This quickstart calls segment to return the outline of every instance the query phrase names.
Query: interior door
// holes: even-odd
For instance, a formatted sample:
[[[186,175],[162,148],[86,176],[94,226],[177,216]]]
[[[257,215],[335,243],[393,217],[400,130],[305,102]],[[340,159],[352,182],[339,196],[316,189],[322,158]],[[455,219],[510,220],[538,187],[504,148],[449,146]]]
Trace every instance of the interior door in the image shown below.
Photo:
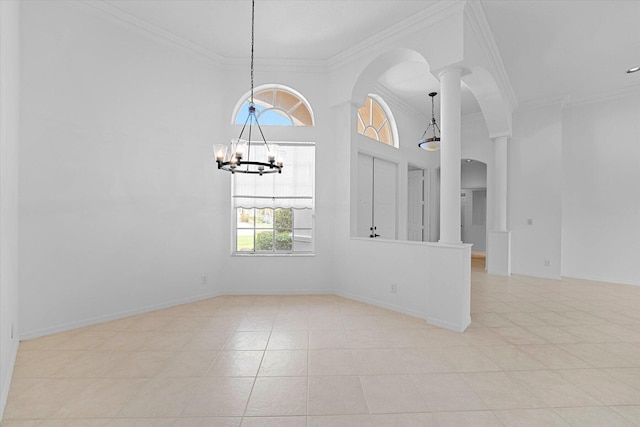
[[[373,166],[373,157],[360,153],[358,155],[358,181],[357,232],[357,237],[370,237],[371,233],[371,227],[373,227],[373,177],[374,173]]]
[[[396,239],[397,192],[397,177],[396,164],[361,153],[358,153],[358,188],[357,237],[376,237],[388,239]]]
[[[424,241],[424,236],[424,170],[410,170],[408,173],[408,239],[411,241]]]
[[[373,188],[373,215],[374,235],[384,239],[397,239],[396,230],[397,198],[396,190],[397,186],[397,179],[396,164],[374,157],[373,162],[374,169]]]

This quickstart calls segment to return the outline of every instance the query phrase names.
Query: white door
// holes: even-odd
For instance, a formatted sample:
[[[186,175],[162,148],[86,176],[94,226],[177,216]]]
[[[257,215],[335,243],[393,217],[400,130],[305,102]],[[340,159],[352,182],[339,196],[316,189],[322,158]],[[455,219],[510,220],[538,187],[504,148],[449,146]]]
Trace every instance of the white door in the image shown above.
[[[364,154],[358,153],[358,188],[357,237],[376,237],[388,239],[396,239],[396,225],[397,199],[396,195],[397,179],[396,164]]]
[[[396,224],[397,202],[396,187],[397,189],[397,173],[395,164],[375,157],[373,160],[374,169],[373,202],[373,214],[374,236],[385,239],[396,239]]]
[[[408,239],[411,241],[424,241],[424,170],[413,170],[408,172]]]
[[[373,220],[373,177],[374,173],[373,168],[373,157],[360,153],[358,155],[358,187],[357,226],[357,237],[368,237],[372,234]]]

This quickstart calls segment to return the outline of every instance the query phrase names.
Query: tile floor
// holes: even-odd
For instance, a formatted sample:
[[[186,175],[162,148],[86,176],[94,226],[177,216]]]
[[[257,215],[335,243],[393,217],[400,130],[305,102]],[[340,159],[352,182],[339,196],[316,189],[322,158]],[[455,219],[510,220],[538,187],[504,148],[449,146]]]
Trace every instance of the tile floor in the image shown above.
[[[507,278],[487,275],[474,261],[472,281],[472,325],[463,335],[430,326],[421,320],[335,296],[234,296],[220,297],[23,342],[20,346],[2,427],[123,426],[351,426],[640,426],[640,288],[570,279],[560,281],[518,276]]]

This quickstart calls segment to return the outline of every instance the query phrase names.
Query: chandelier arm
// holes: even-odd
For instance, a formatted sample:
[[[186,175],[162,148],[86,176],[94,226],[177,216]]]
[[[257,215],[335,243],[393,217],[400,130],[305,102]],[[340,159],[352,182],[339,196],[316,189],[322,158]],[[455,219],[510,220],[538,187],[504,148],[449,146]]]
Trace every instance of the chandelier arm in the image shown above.
[[[247,148],[247,154],[246,158],[247,160],[251,159],[250,154],[251,156],[251,144],[252,130],[253,118],[255,118],[255,111],[250,112],[250,117],[252,117],[250,127],[249,125],[249,130]],[[249,171],[249,166],[247,163],[246,170]]]
[[[267,148],[268,153],[269,152],[271,151],[268,143],[267,142],[257,118],[256,119],[256,124],[258,128],[264,143]]]
[[[238,138],[239,141],[241,139],[247,124],[248,123],[251,116],[251,112],[247,117],[244,123]]]

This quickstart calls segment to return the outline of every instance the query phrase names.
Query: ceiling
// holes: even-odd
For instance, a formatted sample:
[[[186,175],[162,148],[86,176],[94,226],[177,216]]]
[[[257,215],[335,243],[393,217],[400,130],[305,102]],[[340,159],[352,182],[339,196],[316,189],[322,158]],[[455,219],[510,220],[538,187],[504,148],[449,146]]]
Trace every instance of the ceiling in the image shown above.
[[[640,72],[628,75],[625,70],[640,65],[640,0],[481,0],[482,5],[519,105],[524,105],[601,95],[640,86]],[[256,31],[255,54],[257,58],[289,59],[329,59],[384,29],[399,23],[434,4],[435,0],[408,1],[400,0],[257,0],[256,5]],[[247,57],[250,51],[250,1],[232,0],[103,0],[107,5],[224,57],[230,58]],[[420,114],[430,117],[429,91],[438,91],[439,83],[427,72],[425,64],[407,63],[393,68],[379,78],[379,82],[405,101]],[[478,105],[470,92],[463,87],[463,115],[479,111]]]

